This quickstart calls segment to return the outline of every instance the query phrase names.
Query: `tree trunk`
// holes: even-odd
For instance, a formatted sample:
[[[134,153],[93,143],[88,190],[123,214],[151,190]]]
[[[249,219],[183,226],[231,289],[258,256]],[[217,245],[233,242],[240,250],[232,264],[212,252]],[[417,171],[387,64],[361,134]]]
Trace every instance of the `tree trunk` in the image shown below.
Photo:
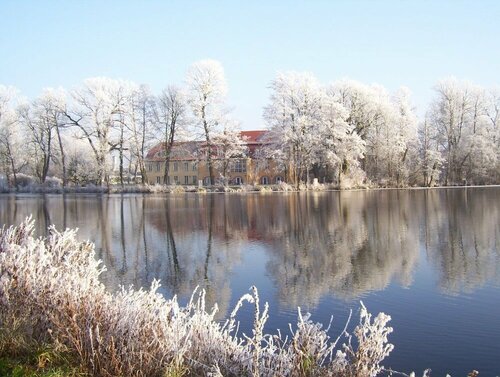
[[[58,138],[58,142],[61,155],[61,160],[63,172],[63,187],[66,187],[67,183],[66,161],[66,158],[61,137],[59,128],[60,127],[56,126],[56,133]]]

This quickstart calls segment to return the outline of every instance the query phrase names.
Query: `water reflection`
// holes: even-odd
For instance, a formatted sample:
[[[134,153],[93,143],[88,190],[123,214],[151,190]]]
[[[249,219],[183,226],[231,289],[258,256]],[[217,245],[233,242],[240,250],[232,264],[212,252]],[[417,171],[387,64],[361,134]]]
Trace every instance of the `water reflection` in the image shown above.
[[[336,200],[326,200],[321,196],[298,196],[286,207],[282,217],[292,219],[285,226],[281,235],[273,240],[273,257],[268,266],[279,287],[279,296],[281,301],[293,307],[304,303],[315,306],[321,297],[327,294],[333,294],[342,298],[356,298],[371,290],[381,290],[395,279],[403,285],[411,284],[413,271],[418,261],[418,218],[410,214],[413,206],[412,195],[397,193],[380,192],[376,193],[341,193],[336,195]]]
[[[471,291],[487,283],[498,283],[500,275],[499,243],[500,235],[500,188],[470,189],[284,194],[148,196],[128,195],[0,196],[0,220],[2,224],[18,223],[29,214],[33,214],[40,235],[46,234],[47,225],[54,223],[58,228],[79,227],[79,238],[95,241],[99,256],[109,268],[103,279],[112,290],[122,285],[148,286],[154,278],[161,279],[164,292],[186,297],[197,284],[206,289],[208,302],[219,302],[221,316],[225,315],[230,305],[232,284],[239,278],[231,273],[241,264],[250,244],[265,250],[265,271],[274,284],[281,306],[316,305],[323,296],[331,295],[344,299],[359,298],[368,292],[382,290],[392,283],[407,286],[414,284],[415,271],[421,263],[430,264],[442,291],[453,294]]]
[[[452,294],[457,294],[463,292],[470,292],[488,282],[496,284],[500,282],[499,244],[500,236],[500,198],[498,189],[480,190],[467,189],[439,192],[424,192],[425,200],[424,214],[422,218],[424,222],[425,247],[428,257],[432,262],[439,274],[439,285],[443,291]]]

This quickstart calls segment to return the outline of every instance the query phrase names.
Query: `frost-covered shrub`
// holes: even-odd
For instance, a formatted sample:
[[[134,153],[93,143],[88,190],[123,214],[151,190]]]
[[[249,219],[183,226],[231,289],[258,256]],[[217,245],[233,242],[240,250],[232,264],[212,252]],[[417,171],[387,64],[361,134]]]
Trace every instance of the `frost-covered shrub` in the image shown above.
[[[298,322],[290,340],[279,335],[264,334],[263,330],[268,316],[268,304],[260,305],[258,292],[255,287],[240,299],[230,316],[223,322],[215,320],[217,307],[207,311],[205,304],[205,291],[195,292],[186,306],[179,305],[176,298],[166,299],[158,293],[159,282],[155,280],[149,290],[124,289],[114,294],[107,291],[98,278],[105,268],[96,260],[93,244],[77,241],[74,229],[59,232],[52,226],[46,239],[33,237],[34,222],[28,220],[17,227],[3,228],[0,233],[0,328],[8,329],[15,325],[24,330],[27,337],[52,342],[72,351],[89,373],[96,376],[160,376],[187,373],[191,375],[258,376],[349,376],[363,377],[374,376],[382,370],[380,363],[392,349],[386,336],[393,330],[386,325],[390,317],[382,313],[373,319],[362,305],[360,322],[353,332],[356,339],[354,343],[344,330],[340,333],[348,339],[341,350],[336,348],[339,338],[332,342],[327,331],[299,311]],[[238,324],[236,318],[239,308],[247,301],[255,308],[252,335],[237,335]]]
[[[187,192],[186,191],[185,187],[180,185],[174,185],[170,187],[170,192],[175,194],[179,194]]]
[[[20,173],[16,174],[16,182],[18,187],[29,187],[35,184],[36,182],[36,178],[32,176],[23,173]]]
[[[366,182],[366,174],[361,168],[353,166],[350,170],[348,174],[342,174],[341,180],[339,186],[340,189],[345,189],[362,188],[366,187],[365,180]]]
[[[43,185],[44,187],[53,188],[58,188],[62,187],[62,179],[55,177],[51,176],[53,177],[46,177],[46,179]]]
[[[272,187],[262,185],[258,185],[260,186],[257,186],[257,190],[262,193],[266,193],[274,191],[272,189]]]
[[[285,182],[279,182],[279,183],[273,186],[273,190],[276,191],[288,192],[289,191],[294,191],[294,189],[292,185],[288,184]]]

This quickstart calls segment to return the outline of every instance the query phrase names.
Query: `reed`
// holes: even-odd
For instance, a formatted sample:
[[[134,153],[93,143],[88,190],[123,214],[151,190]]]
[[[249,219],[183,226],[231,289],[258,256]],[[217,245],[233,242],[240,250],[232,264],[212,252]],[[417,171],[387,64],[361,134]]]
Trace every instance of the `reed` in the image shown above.
[[[96,376],[194,376],[202,375],[222,376],[375,376],[383,370],[381,363],[394,347],[387,340],[393,328],[387,327],[390,317],[380,312],[374,319],[361,304],[360,319],[352,334],[348,334],[345,326],[337,339],[329,339],[329,328],[313,322],[299,310],[297,324],[292,329],[288,338],[280,334],[265,334],[263,329],[268,316],[268,304],[261,305],[257,288],[252,287],[250,293],[243,295],[228,318],[223,322],[215,320],[217,306],[207,310],[205,303],[205,292],[196,290],[187,305],[181,306],[175,297],[168,299],[158,293],[159,281],[154,281],[148,290],[125,288],[116,293],[109,293],[98,278],[105,268],[95,257],[94,244],[77,241],[75,230],[58,231],[51,226],[48,238],[36,238],[33,233],[34,223],[30,218],[16,227],[3,228],[0,233],[0,326],[3,332],[15,330],[19,337],[29,342],[38,342],[67,350],[87,373]],[[239,335],[236,316],[240,307],[249,304],[254,305],[255,313],[252,334]]]

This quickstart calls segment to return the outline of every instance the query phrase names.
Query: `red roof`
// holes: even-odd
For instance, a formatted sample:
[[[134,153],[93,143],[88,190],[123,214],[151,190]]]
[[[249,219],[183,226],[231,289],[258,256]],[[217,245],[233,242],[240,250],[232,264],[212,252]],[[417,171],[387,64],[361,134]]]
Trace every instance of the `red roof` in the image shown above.
[[[267,131],[263,130],[253,130],[249,131],[241,131],[241,137],[246,138],[246,142],[249,143],[259,143],[261,140],[263,136]]]
[[[170,158],[172,161],[179,160],[197,160],[197,155],[198,149],[201,143],[196,141],[184,141],[182,142],[174,142],[171,152]],[[149,160],[163,161],[164,159],[162,152],[165,150],[165,143],[162,142],[157,144],[147,152],[146,159]]]
[[[177,160],[195,160],[198,148],[205,143],[202,141],[185,141],[183,142],[174,142],[171,158],[172,161]],[[241,131],[241,136],[249,147],[250,156],[254,154],[255,149],[263,142],[263,137],[267,131],[263,130],[252,130],[250,131]],[[161,153],[165,148],[165,144],[163,142],[157,144],[149,150],[146,156],[146,160],[163,161],[164,158]]]

